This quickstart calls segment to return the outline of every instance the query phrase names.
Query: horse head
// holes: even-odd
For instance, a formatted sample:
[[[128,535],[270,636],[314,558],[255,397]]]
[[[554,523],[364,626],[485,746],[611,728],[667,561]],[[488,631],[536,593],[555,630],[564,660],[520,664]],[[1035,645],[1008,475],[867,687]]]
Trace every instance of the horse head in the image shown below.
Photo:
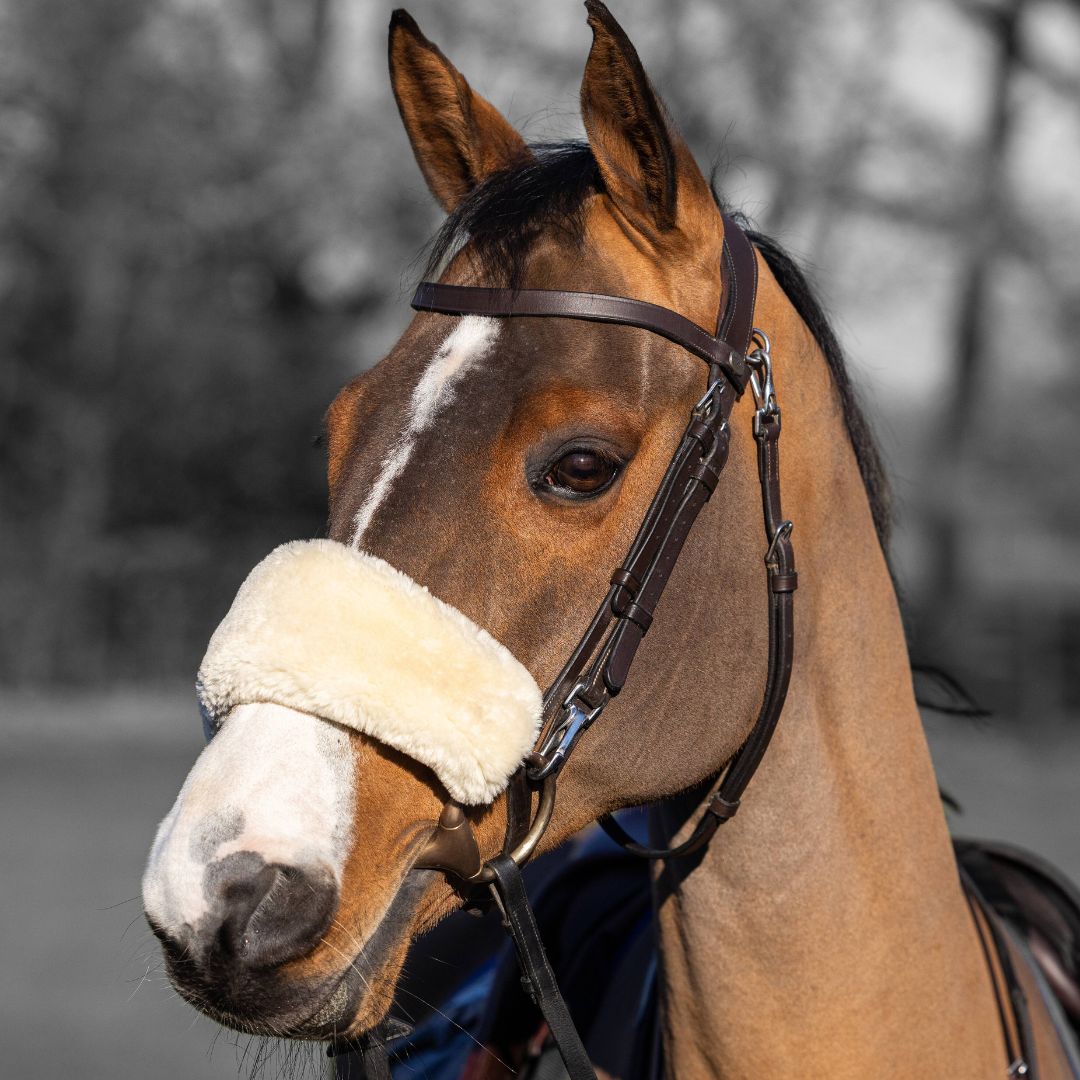
[[[365,1032],[386,1015],[409,943],[463,903],[456,880],[418,864],[449,802],[462,807],[484,860],[500,851],[507,825],[506,779],[537,734],[541,694],[576,644],[645,514],[706,380],[700,360],[670,341],[631,327],[562,320],[418,313],[387,357],[342,389],[328,411],[329,541],[281,549],[250,579],[210,650],[202,693],[216,735],[203,752],[158,833],[144,880],[145,906],[179,992],[211,1016],[240,1029],[314,1039]],[[710,188],[660,101],[626,35],[599,0],[588,0],[593,40],[580,92],[587,143],[532,148],[402,11],[390,22],[389,59],[394,93],[421,172],[449,216],[438,245],[442,283],[564,290],[632,297],[673,310],[713,334],[721,301],[724,221]],[[748,735],[766,679],[767,625],[762,613],[761,516],[749,395],[735,405],[728,462],[720,488],[691,534],[626,689],[585,737],[560,779],[559,797],[539,850],[550,849],[605,813],[686,790],[719,773]],[[807,330],[762,263],[756,318],[780,348],[805,349]],[[253,677],[254,657],[272,646],[290,651],[289,674],[269,655]],[[831,409],[827,371],[815,369],[823,410]]]

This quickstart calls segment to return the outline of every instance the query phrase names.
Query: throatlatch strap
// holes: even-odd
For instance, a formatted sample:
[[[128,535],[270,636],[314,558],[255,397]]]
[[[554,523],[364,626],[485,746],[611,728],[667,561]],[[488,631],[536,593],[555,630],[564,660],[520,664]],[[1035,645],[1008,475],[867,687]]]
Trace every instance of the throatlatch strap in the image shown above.
[[[494,875],[493,890],[501,907],[508,930],[512,938],[527,990],[546,1021],[571,1080],[596,1080],[596,1075],[560,991],[541,939],[518,866],[507,854],[498,856],[489,863]]]

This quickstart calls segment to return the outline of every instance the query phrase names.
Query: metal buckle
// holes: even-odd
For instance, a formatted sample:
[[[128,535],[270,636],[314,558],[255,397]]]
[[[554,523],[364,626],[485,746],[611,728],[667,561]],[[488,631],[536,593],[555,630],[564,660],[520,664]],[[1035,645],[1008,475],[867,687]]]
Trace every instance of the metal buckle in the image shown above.
[[[715,407],[714,399],[717,395],[717,391],[727,379],[723,376],[719,376],[716,380],[709,384],[705,392],[693,408],[692,413],[696,419],[703,420],[710,415]]]
[[[544,760],[544,764],[528,770],[529,779],[536,782],[558,774],[579,737],[598,716],[607,702],[603,702],[587,711],[580,708],[573,699],[586,689],[585,682],[578,682],[563,701],[564,718],[547,736],[538,754]]]
[[[771,362],[771,344],[766,332],[754,327],[750,340],[757,345],[745,358],[750,369],[749,382],[757,408],[754,420],[754,430],[756,435],[764,419],[771,417],[779,418],[780,410],[777,401]]]
[[[767,565],[771,563],[775,555],[777,545],[781,538],[790,535],[793,529],[793,522],[790,520],[784,520],[777,528],[766,552],[764,561]]]

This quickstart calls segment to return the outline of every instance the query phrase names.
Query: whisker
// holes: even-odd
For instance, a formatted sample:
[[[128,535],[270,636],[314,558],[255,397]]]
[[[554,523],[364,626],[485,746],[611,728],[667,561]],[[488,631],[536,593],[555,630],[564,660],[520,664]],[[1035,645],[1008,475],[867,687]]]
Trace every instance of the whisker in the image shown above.
[[[120,936],[119,941],[122,942],[132,926],[142,918],[143,914],[141,911],[136,914],[126,926]],[[109,908],[99,910],[112,910]],[[116,907],[121,905],[112,905]]]
[[[139,990],[149,977],[152,969],[148,963],[146,970],[143,975],[138,981],[128,998],[126,1003],[130,1003],[133,999]]]
[[[433,1003],[413,992],[399,986],[397,992],[407,994],[437,1014],[472,1040],[481,1049],[506,1069],[510,1070],[510,1066],[500,1058],[492,1049],[482,1042],[469,1030],[440,1009]]]
[[[94,908],[95,911],[102,912],[113,910],[124,905],[141,899],[141,894],[103,907]]]

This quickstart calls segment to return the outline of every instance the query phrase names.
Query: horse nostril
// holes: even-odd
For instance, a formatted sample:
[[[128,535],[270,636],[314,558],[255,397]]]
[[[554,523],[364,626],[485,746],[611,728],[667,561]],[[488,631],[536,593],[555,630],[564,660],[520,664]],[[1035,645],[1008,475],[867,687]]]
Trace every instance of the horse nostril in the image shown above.
[[[329,927],[338,901],[337,883],[331,871],[322,865],[294,866],[266,862],[257,853],[247,851],[234,853],[208,866],[203,886],[211,905],[211,914],[198,929],[208,952],[229,964],[252,968],[272,968],[308,954],[319,942]]]

